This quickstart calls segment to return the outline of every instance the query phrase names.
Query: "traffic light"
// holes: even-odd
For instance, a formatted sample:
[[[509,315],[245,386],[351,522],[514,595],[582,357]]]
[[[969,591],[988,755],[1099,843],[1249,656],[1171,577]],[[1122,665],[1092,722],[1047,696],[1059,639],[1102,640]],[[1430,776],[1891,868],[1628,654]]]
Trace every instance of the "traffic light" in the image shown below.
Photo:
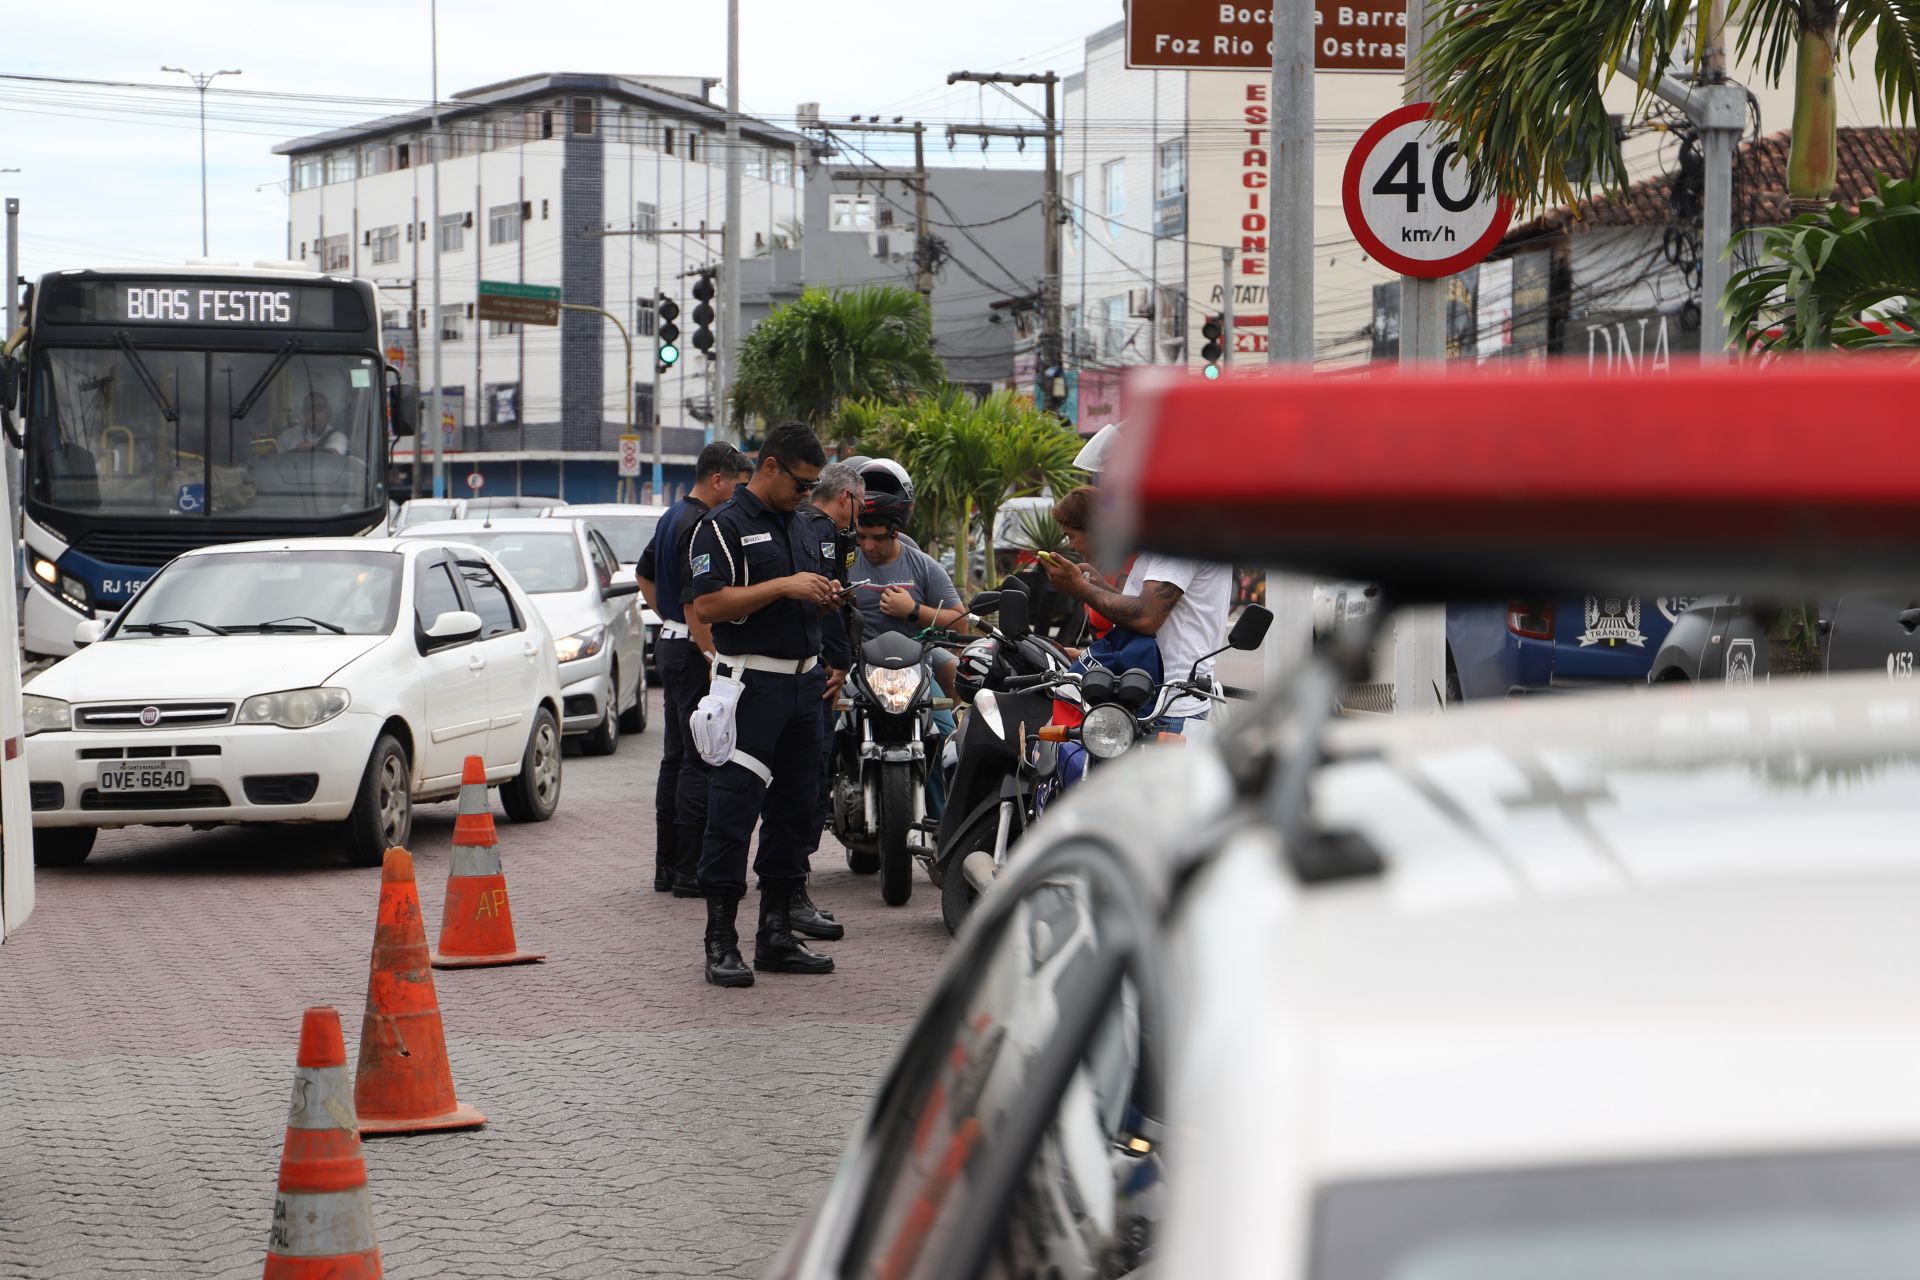
[[[1202,326],[1202,334],[1206,341],[1201,353],[1203,359],[1206,363],[1204,370],[1204,376],[1209,379],[1218,379],[1221,373],[1220,364],[1224,351],[1221,341],[1224,335],[1224,329],[1219,317],[1209,317]]]
[[[658,323],[656,334],[658,363],[664,369],[676,365],[680,357],[679,338],[679,329],[674,323],[680,313],[678,305],[663,294],[659,297],[657,309]]]
[[[715,337],[711,328],[716,315],[711,304],[716,292],[712,273],[702,273],[692,287],[692,295],[697,302],[690,316],[696,327],[692,337],[692,345],[710,358],[714,358]]]

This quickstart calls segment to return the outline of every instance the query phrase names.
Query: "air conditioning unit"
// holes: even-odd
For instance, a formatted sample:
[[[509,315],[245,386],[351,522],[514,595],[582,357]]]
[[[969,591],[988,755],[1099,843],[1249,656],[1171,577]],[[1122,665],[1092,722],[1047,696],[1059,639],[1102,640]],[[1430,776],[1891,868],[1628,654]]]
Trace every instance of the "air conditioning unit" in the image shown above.
[[[370,229],[363,232],[363,246],[370,246],[372,242],[372,233]]]
[[[1154,315],[1154,304],[1153,291],[1149,289],[1131,289],[1128,294],[1128,315],[1133,318],[1151,319]]]
[[[521,217],[522,221],[530,221],[532,218],[532,201],[523,201],[521,205]]]
[[[465,228],[471,228],[474,224],[474,213],[470,210],[462,214],[462,220],[461,225]]]

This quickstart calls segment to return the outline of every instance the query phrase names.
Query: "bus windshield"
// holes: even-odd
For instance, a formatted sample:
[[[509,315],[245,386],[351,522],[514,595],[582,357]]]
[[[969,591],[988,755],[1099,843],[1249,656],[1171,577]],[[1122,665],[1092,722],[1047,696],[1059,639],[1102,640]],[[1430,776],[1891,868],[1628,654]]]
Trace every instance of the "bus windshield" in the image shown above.
[[[371,356],[302,353],[294,340],[275,352],[184,350],[137,345],[123,337],[115,348],[42,347],[33,379],[28,438],[28,495],[45,507],[92,514],[268,518],[339,516],[378,508],[384,421],[380,364]]]

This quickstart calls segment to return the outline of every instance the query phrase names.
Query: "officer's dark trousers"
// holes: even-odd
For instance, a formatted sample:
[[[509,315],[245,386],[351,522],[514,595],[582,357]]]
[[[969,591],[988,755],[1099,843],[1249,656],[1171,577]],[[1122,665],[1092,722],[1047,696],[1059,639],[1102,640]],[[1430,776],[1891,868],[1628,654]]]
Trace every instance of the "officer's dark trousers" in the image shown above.
[[[693,747],[688,727],[690,715],[709,689],[709,668],[703,654],[690,639],[661,637],[656,658],[663,691],[663,753],[656,789],[655,807],[658,821],[669,826],[702,825],[706,820],[708,786],[711,771]]]
[[[808,847],[809,856],[818,850],[823,831],[831,823],[832,811],[831,805],[832,787],[831,776],[833,764],[834,731],[838,714],[832,702],[822,701],[820,711],[820,751],[822,763],[821,784],[815,818]]]
[[[736,714],[736,749],[755,758],[773,774],[770,785],[736,759],[712,771],[708,799],[708,823],[698,877],[701,892],[712,897],[745,895],[748,845],[756,820],[762,827],[754,870],[763,885],[803,884],[807,873],[806,859],[816,837],[821,780],[820,709],[827,673],[818,666],[800,677],[748,670]]]

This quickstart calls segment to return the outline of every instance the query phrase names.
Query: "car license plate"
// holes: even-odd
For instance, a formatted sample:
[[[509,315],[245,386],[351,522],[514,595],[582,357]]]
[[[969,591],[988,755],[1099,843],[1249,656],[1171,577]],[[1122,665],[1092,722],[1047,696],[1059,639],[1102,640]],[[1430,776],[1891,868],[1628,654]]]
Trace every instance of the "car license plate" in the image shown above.
[[[179,759],[152,759],[101,764],[98,776],[98,790],[105,792],[183,791],[190,787],[191,772],[187,761]]]

